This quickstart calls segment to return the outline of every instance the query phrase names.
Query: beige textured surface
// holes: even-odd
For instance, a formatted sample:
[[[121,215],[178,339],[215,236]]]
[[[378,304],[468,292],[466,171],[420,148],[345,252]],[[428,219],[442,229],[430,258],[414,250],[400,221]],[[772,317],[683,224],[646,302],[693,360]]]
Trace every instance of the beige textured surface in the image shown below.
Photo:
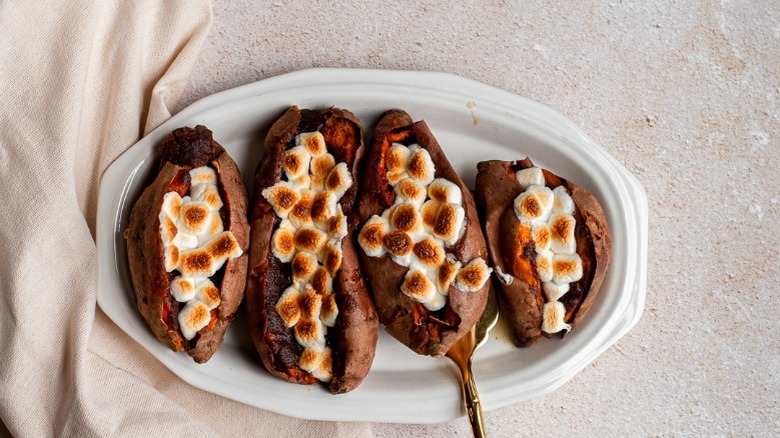
[[[545,2],[488,2],[454,2],[445,10],[433,2],[364,3],[357,1],[311,3],[255,2],[246,0],[215,3],[214,25],[182,102],[183,106],[211,93],[294,70],[327,66],[448,71],[535,99],[561,111],[623,163],[645,185],[650,205],[650,242],[646,312],[635,329],[558,391],[540,399],[486,412],[487,427],[492,436],[543,435],[777,435],[780,431],[780,337],[774,327],[778,319],[780,227],[776,218],[780,212],[780,7],[777,2],[732,1],[648,2],[568,2],[551,6]],[[462,419],[435,426],[373,424],[376,436],[469,436],[468,423]]]

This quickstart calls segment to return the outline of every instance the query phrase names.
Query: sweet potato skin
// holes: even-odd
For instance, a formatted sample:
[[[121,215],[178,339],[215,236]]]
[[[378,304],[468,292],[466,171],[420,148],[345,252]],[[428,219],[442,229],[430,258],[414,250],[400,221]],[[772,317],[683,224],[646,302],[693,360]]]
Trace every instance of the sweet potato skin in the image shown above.
[[[533,260],[535,247],[528,233],[528,226],[520,223],[513,211],[513,200],[524,191],[514,176],[515,171],[524,168],[533,167],[531,159],[515,162],[494,160],[479,162],[476,186],[477,201],[483,218],[483,223],[492,265],[514,278],[510,285],[499,279],[494,280],[506,313],[512,323],[515,338],[518,346],[529,346],[538,340],[543,334],[541,330],[544,299],[540,281]],[[547,170],[543,170],[548,187],[565,186],[575,203],[577,251],[583,261],[583,279],[572,285],[572,291],[562,298],[566,311],[565,321],[574,327],[582,320],[596,298],[604,281],[610,261],[611,238],[606,217],[598,201],[587,191]]]
[[[270,244],[274,227],[278,221],[271,206],[261,195],[262,190],[279,182],[282,174],[282,155],[301,124],[309,123],[302,118],[302,111],[292,106],[272,125],[265,139],[263,159],[258,165],[254,180],[254,195],[251,217],[250,256],[247,289],[246,308],[251,336],[265,368],[273,375],[287,381],[302,384],[314,384],[318,380],[297,366],[301,351],[290,329],[286,329],[274,308],[282,291],[290,284],[289,269],[271,253]],[[348,221],[348,234],[342,241],[342,266],[333,281],[339,313],[335,329],[331,329],[328,334],[333,346],[333,377],[329,390],[335,394],[344,393],[356,388],[366,376],[373,361],[378,335],[378,322],[375,309],[363,282],[354,248],[354,233],[358,220],[353,208],[359,182],[357,170],[363,156],[362,125],[353,114],[345,110],[331,108],[318,113],[325,120],[340,119],[319,127],[328,140],[340,144],[353,141],[339,130],[339,122],[350,123],[357,129],[356,144],[344,145],[344,154],[343,158],[352,162],[351,171],[354,183],[342,198],[341,204]]]
[[[211,131],[201,125],[193,128],[176,129],[160,144],[161,166],[154,180],[142,193],[132,209],[125,234],[130,272],[139,311],[158,339],[174,351],[185,350],[197,363],[207,362],[220,347],[227,329],[243,297],[246,274],[249,229],[246,218],[247,196],[246,189],[237,166],[225,151],[212,137]],[[221,302],[217,309],[217,320],[212,327],[201,330],[194,346],[190,347],[180,334],[177,325],[169,326],[166,316],[172,306],[177,305],[170,295],[171,275],[164,268],[164,251],[160,234],[159,214],[165,193],[181,186],[181,173],[210,163],[216,170],[223,199],[226,229],[232,232],[244,254],[227,262],[223,268],[224,274],[219,285]]]
[[[376,304],[380,322],[385,325],[386,331],[402,343],[419,354],[437,356],[443,356],[456,341],[466,334],[476,322],[484,309],[487,300],[488,284],[476,292],[462,292],[452,284],[449,289],[448,308],[454,314],[455,326],[451,327],[439,323],[428,317],[429,312],[425,308],[404,295],[400,291],[407,269],[397,264],[387,255],[379,257],[368,257],[361,249],[360,254],[361,265]],[[464,264],[479,256],[487,260],[486,244],[480,228],[473,198],[470,191],[458,177],[426,123],[422,121],[415,123],[406,112],[397,109],[388,111],[382,116],[375,129],[363,172],[363,182],[358,200],[361,225],[373,215],[379,215],[394,202],[394,194],[387,190],[387,182],[383,175],[385,167],[383,147],[389,134],[407,130],[420,146],[428,151],[435,166],[435,178],[444,178],[456,184],[462,192],[465,215],[465,231],[460,240],[446,250]]]

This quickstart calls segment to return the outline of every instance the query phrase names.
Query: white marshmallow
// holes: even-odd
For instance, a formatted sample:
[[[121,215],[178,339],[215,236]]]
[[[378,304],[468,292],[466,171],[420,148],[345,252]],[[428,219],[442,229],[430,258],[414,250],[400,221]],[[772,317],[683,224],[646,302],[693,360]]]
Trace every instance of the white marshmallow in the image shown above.
[[[211,211],[208,205],[202,202],[196,201],[192,201],[183,205],[180,210],[180,215],[177,222],[178,229],[185,233],[196,235],[203,233],[208,229],[211,221]]]
[[[409,178],[409,174],[405,171],[392,172],[388,172],[386,175],[389,185],[393,186],[397,185],[400,181],[404,179]]]
[[[417,182],[409,178],[406,178],[397,183],[394,188],[395,196],[395,204],[410,203],[414,205],[419,209],[425,201],[427,195],[425,187],[424,187]]]
[[[341,199],[348,189],[352,186],[353,182],[351,174],[346,163],[342,162],[335,166],[328,176],[325,181],[325,189],[333,192],[337,200]]]
[[[202,246],[212,238],[218,234],[224,231],[223,223],[220,215],[218,211],[211,211],[207,220],[207,226],[202,232],[197,235],[198,246]]]
[[[399,172],[404,171],[411,155],[411,151],[405,146],[395,142],[389,149],[385,158],[386,166],[388,172]]]
[[[207,166],[197,167],[189,171],[191,182],[191,186],[196,186],[200,184],[217,184],[217,176],[215,171],[211,168]]]
[[[561,302],[556,301],[554,302],[549,302],[544,304],[543,311],[543,316],[542,331],[549,333],[557,333],[563,330],[570,331],[572,327],[564,322],[565,312],[565,308]]]
[[[428,196],[432,199],[440,203],[449,203],[458,205],[462,205],[462,193],[459,186],[443,178],[435,178],[428,187]]]
[[[426,308],[430,311],[437,311],[441,309],[446,305],[447,301],[447,296],[441,294],[437,292],[433,294],[432,298],[428,302],[423,303]]]
[[[282,156],[282,165],[288,180],[294,179],[309,173],[309,168],[311,156],[305,146],[296,146],[284,152]]]
[[[545,186],[545,178],[543,174],[542,169],[537,167],[531,167],[533,168],[522,169],[515,173],[515,176],[519,184],[525,189],[529,187],[534,185],[541,186]]]
[[[300,291],[296,288],[291,286],[287,288],[279,299],[275,307],[276,311],[283,321],[286,327],[293,327],[299,320],[301,316],[301,310],[298,303],[300,294]]]
[[[295,178],[291,178],[287,180],[299,193],[311,188],[311,179],[312,177],[308,174],[303,174]]]
[[[378,257],[384,255],[386,252],[383,245],[383,239],[390,229],[389,221],[378,216],[374,215],[365,223],[358,236],[358,242],[365,254],[371,257]]]
[[[536,262],[536,266],[539,277],[542,282],[548,282],[552,280],[553,276],[553,262],[552,264],[553,253],[549,251],[538,252],[535,260]]]
[[[296,145],[300,145],[304,146],[312,157],[316,157],[327,153],[327,150],[325,140],[321,132],[316,132],[302,133],[297,135],[295,139]]]
[[[335,159],[331,154],[327,153],[320,156],[316,157],[311,160],[310,173],[315,176],[321,177],[324,184],[325,178],[329,175],[336,164]]]
[[[514,202],[514,211],[518,219],[522,222],[545,222],[549,216],[551,208],[545,208],[545,204],[536,191],[530,191],[530,189],[518,195]],[[531,186],[535,188],[540,186]],[[550,201],[553,199],[550,196]]]
[[[286,219],[289,213],[295,205],[301,198],[300,191],[293,186],[290,182],[283,181],[279,181],[272,187],[264,189],[261,193],[263,197],[267,200],[274,210],[277,216]]]
[[[531,235],[533,240],[534,240],[536,252],[541,253],[550,250],[551,242],[551,233],[550,229],[546,223],[542,222],[533,222],[531,226]]]
[[[204,328],[209,324],[211,317],[209,309],[204,304],[197,300],[190,300],[179,313],[178,318],[180,330],[185,339],[190,340],[194,338],[198,331]]]
[[[323,324],[328,327],[334,327],[336,323],[339,312],[335,299],[335,294],[329,294],[323,299],[322,308],[319,317]]]
[[[343,212],[340,203],[337,207],[337,211],[335,215],[330,218],[327,232],[330,237],[334,239],[340,240],[348,234],[348,228],[347,219]]]
[[[172,191],[165,194],[163,198],[163,202],[161,210],[163,212],[166,214],[174,221],[178,220],[182,203],[182,199],[178,193],[174,191]]]
[[[170,272],[178,268],[179,263],[180,255],[178,248],[174,245],[170,245],[164,249],[164,265],[166,272]]]
[[[198,236],[182,232],[178,232],[172,243],[180,249],[180,251],[183,251],[197,248],[199,245]]]
[[[573,200],[564,186],[559,186],[552,190],[554,195],[553,212],[558,213],[564,214],[573,215],[575,210],[575,205]]]
[[[421,206],[420,212],[425,231],[428,233],[432,233],[436,222],[436,217],[440,208],[441,204],[434,200],[428,200]]]
[[[303,370],[307,372],[312,373],[317,369],[322,361],[323,357],[323,352],[313,349],[305,349],[301,354],[298,366]]]
[[[177,277],[170,283],[170,291],[175,300],[179,302],[187,302],[195,297],[195,285],[193,279],[181,277]]]
[[[316,369],[312,371],[312,375],[319,380],[323,382],[329,382],[332,378],[332,352],[330,347],[324,347],[319,364]]]
[[[556,254],[574,254],[576,251],[576,242],[575,233],[576,221],[574,217],[570,215],[556,213],[551,216],[549,220],[550,238],[550,249]]]
[[[570,283],[578,281],[583,277],[583,267],[581,258],[578,254],[566,255],[561,255],[555,254],[552,259],[552,267],[553,275],[552,280],[558,284]]]
[[[536,194],[541,203],[543,208],[546,213],[542,219],[546,221],[552,210],[554,202],[554,195],[551,189],[545,186],[537,185],[527,187],[526,192]]]
[[[221,302],[221,297],[219,289],[213,284],[211,280],[207,278],[200,282],[196,283],[194,298],[204,304],[210,310],[217,308]]]
[[[170,246],[173,242],[175,238],[178,233],[178,228],[175,222],[164,212],[166,211],[161,211],[159,215],[160,226],[160,230],[162,242],[164,247]]]
[[[272,237],[271,247],[273,255],[279,259],[282,263],[289,263],[292,259],[295,253],[295,248],[294,237],[295,229],[292,225],[290,220],[285,219],[281,221],[280,225],[274,233]]]
[[[557,301],[561,297],[567,293],[570,289],[570,283],[565,283],[560,285],[550,281],[551,282],[543,282],[543,289],[546,297],[549,302]]]
[[[316,350],[320,350],[326,345],[325,334],[325,326],[317,319],[310,319],[301,317],[295,325],[294,328],[294,334],[298,343],[305,348],[308,348]]]
[[[217,186],[213,184],[200,184],[192,187],[191,186],[190,193],[192,200],[205,203],[211,211],[217,211],[224,205],[219,195]]]
[[[495,266],[494,272],[501,282],[506,285],[510,285],[513,283],[514,277],[511,275],[503,271],[499,266]]]
[[[412,154],[406,166],[406,171],[409,175],[409,177],[414,179],[421,184],[426,186],[433,181],[435,173],[435,167],[429,153],[426,149],[420,148],[417,144],[410,147]]]

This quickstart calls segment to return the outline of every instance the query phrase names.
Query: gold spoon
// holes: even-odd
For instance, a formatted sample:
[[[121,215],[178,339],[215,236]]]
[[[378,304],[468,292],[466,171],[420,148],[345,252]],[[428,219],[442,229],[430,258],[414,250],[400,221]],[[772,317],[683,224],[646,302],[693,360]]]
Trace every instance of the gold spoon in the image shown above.
[[[466,409],[475,438],[485,438],[485,431],[481,404],[471,368],[473,353],[486,342],[490,331],[495,325],[498,320],[499,312],[494,292],[491,287],[488,294],[488,300],[484,311],[480,318],[470,332],[453,345],[446,355],[457,365],[461,373],[462,381],[462,392]]]

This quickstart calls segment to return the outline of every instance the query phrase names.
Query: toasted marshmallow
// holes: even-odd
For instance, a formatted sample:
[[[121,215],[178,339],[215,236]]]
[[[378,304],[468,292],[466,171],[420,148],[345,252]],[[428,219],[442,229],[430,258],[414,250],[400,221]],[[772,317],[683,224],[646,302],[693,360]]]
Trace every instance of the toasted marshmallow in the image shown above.
[[[358,242],[365,254],[371,257],[377,257],[385,254],[385,250],[383,244],[383,240],[389,229],[389,225],[387,221],[376,215],[374,215],[365,223],[358,236]]]
[[[331,239],[324,247],[322,251],[322,263],[325,268],[332,277],[336,275],[341,266],[343,254],[341,249],[340,242],[336,242]]]
[[[325,189],[332,192],[335,195],[336,199],[340,199],[346,192],[353,183],[352,177],[347,167],[346,163],[342,162],[335,166],[328,176],[325,181]]]
[[[388,172],[386,175],[388,182],[391,186],[394,186],[404,179],[409,178],[409,174],[405,171],[392,172]]]
[[[213,185],[217,184],[217,175],[213,168],[206,166],[195,168],[189,171],[191,183],[191,186],[196,186],[202,184],[208,184]]]
[[[222,264],[229,259],[232,259],[240,256],[243,252],[231,231],[225,231],[216,235],[205,244],[205,249],[212,257],[216,266],[215,271],[221,268]]]
[[[455,279],[457,274],[461,267],[461,263],[453,259],[448,261],[439,267],[437,271],[436,284],[438,292],[442,295],[447,296],[449,293],[449,287]]]
[[[332,191],[324,191],[317,194],[314,199],[312,204],[311,211],[312,220],[317,227],[322,230],[327,230],[329,226],[329,219],[337,214],[337,210],[338,200]]]
[[[416,269],[410,269],[407,273],[401,288],[402,293],[415,301],[422,303],[426,303],[432,299],[436,293],[436,289],[432,282],[422,270]]]
[[[348,234],[348,228],[347,219],[342,210],[341,205],[338,204],[336,214],[328,220],[328,227],[327,232],[330,237],[334,239],[340,240]]]
[[[180,251],[183,251],[197,248],[199,245],[199,240],[197,235],[190,234],[183,232],[178,232],[172,242],[172,244],[179,248]]]
[[[544,304],[543,311],[543,321],[541,329],[547,333],[557,333],[563,330],[570,331],[572,327],[564,322],[565,312],[565,306],[560,302],[556,301],[554,302],[549,302]]]
[[[533,240],[535,244],[535,248],[537,252],[544,252],[550,250],[551,242],[551,231],[547,224],[540,222],[533,222],[531,228],[531,235]]]
[[[210,214],[211,212],[208,206],[204,203],[196,201],[193,201],[181,206],[179,219],[177,225],[179,229],[188,234],[198,235],[206,231],[210,224]]]
[[[197,237],[199,246],[203,245],[211,239],[218,234],[223,232],[224,230],[222,219],[217,211],[212,211],[210,214],[208,227],[201,233]]]
[[[289,221],[281,221],[283,225],[286,222],[287,222],[287,226],[280,226],[274,233],[272,237],[271,247],[273,255],[279,259],[282,263],[289,263],[292,259],[295,253],[294,230],[290,224],[289,226]]]
[[[407,178],[400,181],[394,188],[395,194],[395,204],[410,203],[414,205],[418,208],[424,204],[427,195],[425,188],[417,182],[409,178]]]
[[[204,304],[197,300],[192,300],[187,303],[178,315],[179,326],[183,336],[188,340],[193,339],[199,330],[200,330],[207,326],[210,321],[211,317],[209,309]]]
[[[443,178],[436,178],[428,187],[428,196],[432,199],[440,203],[449,203],[458,205],[462,205],[462,193],[459,187],[450,181]]]
[[[543,186],[538,186],[534,185],[536,186],[531,186],[526,189],[526,192],[532,193],[536,194],[541,203],[544,210],[551,213],[553,207],[554,201],[554,195],[551,189],[547,187]],[[546,220],[548,216],[544,218]]]
[[[217,186],[212,184],[199,184],[191,187],[190,193],[191,197],[194,201],[204,202],[212,212],[220,209],[223,205],[223,203],[218,192]]]
[[[551,216],[549,222],[550,234],[551,238],[550,247],[553,252],[557,254],[574,254],[576,250],[576,242],[575,233],[576,221],[573,216],[566,214],[560,214],[556,213]]]
[[[321,295],[326,296],[332,293],[333,289],[332,283],[333,279],[324,267],[320,266],[315,271],[310,280],[310,284],[313,290],[314,290]]]
[[[301,197],[289,213],[288,218],[292,225],[297,228],[305,226],[312,225],[313,221],[311,215],[311,209],[315,195],[314,191],[310,190],[303,190],[301,193]]]
[[[292,260],[292,280],[298,284],[303,284],[309,281],[316,269],[318,265],[317,259],[315,255],[307,252],[296,252]]]
[[[162,242],[164,247],[170,246],[173,242],[178,232],[178,228],[173,220],[163,211],[159,214],[160,218],[160,229]]]
[[[301,227],[294,233],[294,240],[295,248],[300,251],[306,251],[317,255],[325,244],[327,237],[326,233],[314,227]]]
[[[388,172],[398,172],[405,171],[408,162],[411,156],[411,151],[405,146],[401,144],[395,143],[388,149],[385,159],[386,167]]]
[[[462,207],[455,204],[442,204],[437,215],[433,230],[433,234],[444,241],[445,245],[449,246],[455,244],[461,236],[464,227],[465,211]]]
[[[288,179],[298,178],[300,175],[308,174],[311,157],[307,149],[303,146],[296,146],[284,152],[282,156],[282,165]]]
[[[575,210],[575,204],[573,200],[564,186],[559,186],[552,190],[554,196],[553,209],[553,213],[559,213],[564,214],[573,215]]]
[[[326,154],[312,159],[311,164],[311,174],[322,178],[324,183],[325,178],[331,173],[334,168],[336,164],[335,159],[331,154]]]
[[[170,272],[178,268],[180,260],[180,254],[178,249],[176,245],[171,245],[166,247],[164,251],[164,265],[166,272]]]
[[[396,230],[402,231],[408,233],[418,233],[423,231],[422,219],[416,206],[410,203],[405,203],[397,206],[392,213],[390,218],[391,224]]]
[[[549,251],[538,252],[535,260],[537,272],[538,272],[540,280],[543,282],[547,282],[552,280],[553,274],[553,262],[552,264],[553,253]]]
[[[319,350],[311,349],[305,349],[301,354],[298,365],[301,369],[307,372],[311,373],[315,371],[319,366],[322,361],[323,356],[323,352]]]
[[[548,207],[537,191],[531,191],[530,189],[537,186],[533,186],[515,198],[514,209],[516,215],[521,222],[544,222],[548,219],[551,209],[551,201]],[[552,201],[552,196],[548,199]]]
[[[521,186],[525,189],[531,186],[535,185],[540,186],[544,186],[546,181],[543,172],[541,168],[535,167],[523,169],[515,173],[516,179]]]
[[[195,297],[195,285],[193,280],[189,278],[177,277],[170,284],[170,291],[175,300],[179,302],[187,302]]]
[[[437,311],[441,309],[446,305],[447,301],[447,297],[437,292],[433,296],[430,300],[423,304],[428,310],[433,312]]]
[[[310,175],[310,182],[309,189],[315,192],[321,192],[324,188],[324,177],[322,177],[315,175]]]
[[[178,268],[183,276],[191,277],[195,276],[204,277],[210,277],[218,270],[215,266],[214,259],[208,251],[203,249],[194,249],[182,252],[179,257],[180,266]]]
[[[553,282],[543,282],[543,289],[547,300],[551,302],[556,301],[570,290],[570,284],[568,283],[560,284],[560,285]]]
[[[506,285],[510,285],[513,283],[514,277],[511,275],[505,272],[498,266],[496,266],[494,270],[494,272],[501,282]]]
[[[323,298],[314,290],[309,288],[299,295],[299,305],[301,309],[301,317],[309,319],[317,318],[319,317],[323,302]]]
[[[318,350],[322,350],[325,345],[325,331],[324,326],[318,319],[314,319],[301,317],[295,325],[294,328],[294,334],[297,341],[302,347]]]
[[[312,157],[317,157],[326,153],[327,151],[325,140],[323,136],[320,132],[310,132],[308,133],[302,133],[297,135],[295,139],[296,144],[304,146]]]
[[[403,266],[409,266],[411,260],[411,256],[413,248],[413,242],[410,236],[404,232],[399,230],[395,230],[386,234],[383,239],[383,244],[386,251],[390,254],[393,261]]]
[[[325,347],[321,356],[321,360],[319,364],[316,369],[312,371],[312,375],[319,380],[325,382],[329,382],[332,378],[332,352],[329,347]]]
[[[435,170],[434,164],[427,150],[418,147],[412,154],[407,164],[406,170],[411,178],[426,186],[432,182],[434,178]]]
[[[277,215],[282,218],[287,218],[289,213],[301,198],[301,194],[290,182],[281,181],[269,188],[264,189],[261,194],[271,205]]]
[[[432,200],[427,200],[422,206],[420,210],[421,215],[424,228],[427,233],[432,233],[434,227],[436,222],[436,218],[439,211],[441,205],[438,201]]]
[[[221,297],[219,289],[208,278],[196,285],[194,298],[206,305],[209,310],[217,308],[221,302]]]
[[[174,191],[165,194],[163,198],[163,202],[162,206],[161,211],[168,215],[173,221],[177,220],[180,214],[180,210],[182,203],[182,199],[178,193]]]
[[[288,181],[296,191],[297,190],[299,193],[311,189],[311,176],[305,173],[295,178],[288,179]]]
[[[570,283],[579,281],[583,275],[583,266],[581,258],[578,254],[564,255],[555,254],[552,259],[552,269],[553,273],[552,280],[558,284]]]
[[[275,309],[283,321],[286,327],[292,327],[298,322],[301,316],[301,310],[299,302],[300,291],[296,288],[291,286],[286,289],[276,304]]]
[[[460,291],[467,292],[475,292],[481,289],[485,284],[489,278],[493,270],[487,266],[486,262],[481,258],[475,258],[458,271],[456,275],[455,284]]]
[[[335,298],[335,294],[332,293],[323,298],[322,305],[319,316],[322,323],[328,327],[334,327],[338,316],[338,310]]]
[[[426,268],[433,269],[437,268],[445,262],[445,253],[443,247],[438,244],[435,240],[429,237],[415,243],[413,247],[413,252],[417,260]]]

